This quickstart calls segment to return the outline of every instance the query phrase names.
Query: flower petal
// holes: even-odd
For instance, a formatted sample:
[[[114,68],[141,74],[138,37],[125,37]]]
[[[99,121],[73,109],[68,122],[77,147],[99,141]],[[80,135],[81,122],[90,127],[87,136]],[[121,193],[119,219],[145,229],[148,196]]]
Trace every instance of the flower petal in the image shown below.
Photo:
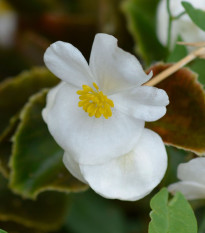
[[[17,31],[18,27],[18,17],[17,13],[11,10],[6,11],[5,12],[3,8],[1,8],[0,21],[0,43],[1,47],[5,47],[9,48],[13,46],[14,46],[15,39],[15,35]]]
[[[115,107],[120,111],[126,114],[145,121],[154,121],[159,119],[163,116],[165,115],[166,111],[166,107],[165,107],[169,102],[168,96],[164,90],[153,87],[145,86],[140,86],[142,87],[134,88],[130,89],[123,92],[117,93],[111,96],[111,97],[115,104]]]
[[[65,83],[64,83],[55,95],[55,101],[53,101],[52,94],[47,100],[47,105],[44,111],[45,119],[50,132],[61,147],[66,151],[68,151],[74,155],[74,160],[80,163],[87,164],[99,164],[126,153],[131,150],[139,138],[144,128],[144,121],[139,120],[125,115],[120,112],[113,109],[111,118],[106,119],[103,117],[100,118],[90,117],[88,115],[82,108],[78,107],[78,96],[76,93],[77,89]]]
[[[194,182],[184,181],[180,182],[178,182],[170,185],[168,188],[168,189],[171,193],[175,193],[179,191],[180,192],[186,197],[186,199],[190,200],[197,199],[204,199],[205,197],[205,186],[199,184]]]
[[[54,102],[55,104],[55,100],[56,94],[57,94],[59,89],[64,85],[64,82],[60,82],[60,83],[49,91],[47,95],[46,108],[44,108],[42,112],[42,116],[45,122],[47,122],[47,115],[50,111],[50,109],[52,109]]]
[[[75,162],[68,152],[65,152],[63,158],[63,162],[66,167],[71,174],[76,178],[84,183],[87,183],[83,177],[79,167],[78,163]]]
[[[124,51],[117,46],[117,40],[115,37],[105,34],[97,34],[94,41],[91,53],[90,60],[90,67],[94,75],[98,80],[98,84],[102,91],[106,94],[115,92],[124,89],[135,86],[139,86],[146,82],[150,79],[152,74],[148,75],[143,71],[142,67],[136,57],[135,57],[129,53]]]
[[[184,181],[195,182],[199,184],[204,185],[205,188],[205,158],[201,157],[203,158],[196,158],[189,161],[190,162],[180,164],[178,167],[177,175],[179,179]],[[205,198],[205,194],[204,192],[204,196]]]
[[[89,67],[85,59],[79,50],[73,46],[71,44],[60,41],[53,43],[46,51],[44,55],[44,61],[49,70],[53,73],[59,78],[71,85],[73,85],[77,87],[81,87],[84,84],[92,84],[93,80],[93,78]]]
[[[83,175],[93,190],[105,197],[109,198],[134,201],[139,199],[151,192],[153,188],[159,184],[165,173],[167,166],[167,157],[165,147],[159,135],[148,129],[144,129],[142,135],[134,148],[127,154],[103,164],[94,166],[84,165],[80,164],[80,168]]]

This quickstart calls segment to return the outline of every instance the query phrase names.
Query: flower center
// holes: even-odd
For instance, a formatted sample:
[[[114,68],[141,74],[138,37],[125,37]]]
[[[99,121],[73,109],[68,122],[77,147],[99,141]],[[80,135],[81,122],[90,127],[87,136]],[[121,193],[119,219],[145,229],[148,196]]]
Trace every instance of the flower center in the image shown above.
[[[78,90],[77,93],[79,96],[80,102],[79,100],[78,106],[83,108],[85,112],[87,112],[90,117],[95,116],[96,118],[100,118],[102,115],[107,119],[112,116],[112,113],[111,108],[114,107],[114,104],[112,100],[108,99],[106,95],[104,95],[102,91],[99,91],[99,88],[96,83],[93,83],[93,85],[96,90],[92,90],[94,89],[87,85],[82,85],[83,90]]]

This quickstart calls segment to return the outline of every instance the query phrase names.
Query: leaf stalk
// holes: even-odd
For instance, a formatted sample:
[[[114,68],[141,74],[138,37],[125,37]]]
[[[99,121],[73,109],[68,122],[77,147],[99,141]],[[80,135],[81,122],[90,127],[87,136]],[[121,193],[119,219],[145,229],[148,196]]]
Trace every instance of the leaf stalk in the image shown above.
[[[146,83],[144,84],[147,86],[154,86],[156,85],[167,78],[171,75],[177,71],[181,68],[188,64],[190,62],[199,57],[203,57],[205,54],[205,47],[200,47],[200,48],[192,52],[188,55],[173,65],[162,72]]]

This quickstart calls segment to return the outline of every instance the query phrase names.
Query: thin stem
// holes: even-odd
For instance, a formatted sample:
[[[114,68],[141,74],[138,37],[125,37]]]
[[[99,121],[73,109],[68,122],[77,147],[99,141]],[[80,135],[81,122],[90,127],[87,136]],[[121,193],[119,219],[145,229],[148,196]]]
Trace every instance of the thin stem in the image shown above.
[[[167,42],[167,46],[168,50],[170,50],[171,44],[171,37],[172,23],[173,19],[170,8],[170,0],[167,0],[166,4],[167,2],[167,10],[169,17],[168,32]]]
[[[170,0],[167,0],[166,5],[167,3],[167,9],[169,20],[168,26],[167,39],[167,47],[169,51],[171,47],[171,39],[172,27],[173,21],[178,19],[185,14],[187,13],[184,11],[177,15],[178,16],[173,16],[171,12],[170,5]]]
[[[169,16],[172,16],[170,8],[170,0],[167,0],[167,11]]]
[[[146,83],[144,84],[147,86],[154,86],[160,82],[167,78],[174,73],[184,66],[188,64],[190,62],[198,57],[200,57],[205,54],[205,47],[202,47],[192,52],[187,56],[167,69],[162,72]]]
[[[204,41],[198,42],[186,42],[178,41],[177,44],[182,45],[196,47],[205,47],[205,42]]]
[[[185,14],[187,13],[184,11],[182,12],[176,16],[172,16],[174,17],[171,19],[175,20],[179,19],[181,17]]]

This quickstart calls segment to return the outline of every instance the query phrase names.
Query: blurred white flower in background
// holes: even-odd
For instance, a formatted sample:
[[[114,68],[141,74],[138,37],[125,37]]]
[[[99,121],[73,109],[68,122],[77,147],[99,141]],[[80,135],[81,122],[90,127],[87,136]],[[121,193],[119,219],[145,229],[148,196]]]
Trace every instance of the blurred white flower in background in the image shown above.
[[[13,44],[15,40],[15,36],[17,28],[17,14],[8,4],[5,0],[0,0],[0,46],[3,47],[11,47]]]
[[[162,179],[166,170],[167,164],[167,157],[164,145],[159,135],[150,130],[144,128],[145,121],[154,121],[162,117],[166,112],[166,106],[169,102],[166,92],[154,87],[140,86],[150,79],[152,74],[148,75],[144,72],[138,60],[132,55],[124,51],[117,46],[117,40],[112,36],[105,34],[97,34],[94,41],[89,64],[89,66],[79,50],[68,43],[62,42],[57,42],[51,45],[45,53],[44,60],[47,66],[62,82],[48,93],[47,100],[47,104],[43,112],[43,117],[48,126],[50,132],[57,142],[65,151],[63,160],[67,168],[75,177],[84,182],[89,184],[91,188],[101,195],[108,198],[115,198],[125,200],[136,200],[141,198],[148,194]]]
[[[196,42],[205,41],[205,32],[195,25],[187,14],[185,14],[178,19],[173,21],[171,35],[171,45],[173,49],[173,47],[179,35],[181,36],[184,42]],[[161,0],[161,1],[158,6],[157,13],[157,34],[160,41],[163,45],[166,45],[167,43],[168,30],[169,18],[167,10],[167,1],[165,0]],[[185,11],[181,3],[184,0],[170,0],[170,9],[172,16],[176,16]],[[205,10],[205,1],[203,0],[186,0],[186,2],[188,2],[192,4],[195,8],[199,8],[200,9]]]
[[[178,182],[170,185],[168,188],[170,192],[174,193],[178,191],[180,191],[188,200],[199,199],[205,199],[205,158],[200,157],[202,158],[196,158],[186,163],[183,163],[178,166],[177,175],[178,177],[181,181]]]

